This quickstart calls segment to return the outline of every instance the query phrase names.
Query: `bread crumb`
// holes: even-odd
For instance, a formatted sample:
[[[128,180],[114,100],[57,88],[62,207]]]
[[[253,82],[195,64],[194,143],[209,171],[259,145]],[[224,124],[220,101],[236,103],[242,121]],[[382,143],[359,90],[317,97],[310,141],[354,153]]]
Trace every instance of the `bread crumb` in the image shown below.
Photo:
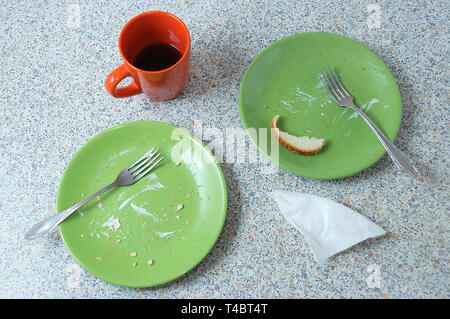
[[[137,263],[133,261],[132,264],[134,267],[138,264]]]
[[[184,205],[183,204],[179,204],[177,207],[175,212],[177,212],[184,208]]]
[[[154,263],[154,261],[150,259],[151,260],[148,260],[147,264],[149,265],[153,265]]]
[[[177,215],[176,218],[179,219],[182,217],[179,215]]]
[[[130,255],[130,257],[136,257],[137,255],[137,253],[135,252],[131,252]]]
[[[176,164],[176,166],[180,166],[181,165],[181,161],[178,161]]]
[[[95,258],[99,261],[103,261],[103,258],[99,257],[97,257]]]

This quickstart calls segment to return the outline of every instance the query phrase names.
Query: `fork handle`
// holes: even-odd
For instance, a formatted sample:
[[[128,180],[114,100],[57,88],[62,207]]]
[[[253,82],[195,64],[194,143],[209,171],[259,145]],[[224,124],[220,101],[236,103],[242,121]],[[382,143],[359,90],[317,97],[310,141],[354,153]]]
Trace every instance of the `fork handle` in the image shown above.
[[[376,126],[367,116],[364,112],[363,112],[356,106],[351,108],[356,112],[362,117],[372,130],[378,138],[398,168],[406,172],[411,176],[418,179],[418,173],[416,169],[409,161],[405,154],[396,147]]]
[[[118,185],[115,181],[113,183],[105,187],[83,200],[70,207],[65,210],[42,221],[36,224],[29,230],[25,236],[25,239],[30,240],[35,239],[41,237],[46,234],[58,225],[68,217],[74,212],[89,201],[105,192],[113,187]]]

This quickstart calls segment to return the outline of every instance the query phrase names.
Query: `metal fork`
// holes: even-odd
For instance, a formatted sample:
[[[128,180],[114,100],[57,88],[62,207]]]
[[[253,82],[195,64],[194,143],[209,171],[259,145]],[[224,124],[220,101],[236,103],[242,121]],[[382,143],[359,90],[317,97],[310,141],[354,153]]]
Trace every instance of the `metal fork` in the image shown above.
[[[416,169],[409,161],[405,154],[398,149],[375,125],[367,116],[367,115],[358,108],[354,103],[354,98],[345,88],[331,67],[328,65],[320,74],[320,78],[324,86],[338,105],[348,107],[355,111],[363,118],[378,138],[396,165],[401,170],[405,171],[414,178],[418,178],[418,173]]]
[[[78,209],[86,203],[110,189],[116,186],[122,186],[134,184],[148,173],[164,158],[160,156],[157,148],[153,147],[138,160],[121,171],[114,182],[83,200],[61,212],[46,219],[36,224],[29,230],[25,236],[25,239],[29,240],[38,238],[46,234],[58,225]]]

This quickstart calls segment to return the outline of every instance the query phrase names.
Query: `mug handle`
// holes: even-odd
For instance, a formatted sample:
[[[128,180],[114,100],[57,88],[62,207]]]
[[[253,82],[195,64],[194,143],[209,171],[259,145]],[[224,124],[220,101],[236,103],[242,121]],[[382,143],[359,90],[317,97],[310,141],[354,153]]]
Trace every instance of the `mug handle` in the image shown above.
[[[129,76],[132,76],[125,66],[125,64],[123,64],[110,73],[105,82],[105,86],[108,92],[113,96],[118,98],[122,98],[131,96],[142,93],[142,90],[139,84],[133,79],[132,83],[125,87],[116,88],[119,83],[125,78]]]

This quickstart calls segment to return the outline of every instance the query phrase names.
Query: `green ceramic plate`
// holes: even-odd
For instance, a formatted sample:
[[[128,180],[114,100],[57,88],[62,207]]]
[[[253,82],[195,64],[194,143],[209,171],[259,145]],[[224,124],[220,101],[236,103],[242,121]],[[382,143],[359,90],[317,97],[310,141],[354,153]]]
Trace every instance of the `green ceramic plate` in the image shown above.
[[[300,176],[318,179],[333,179],[352,175],[374,164],[386,151],[362,118],[349,109],[338,106],[331,98],[321,83],[318,74],[327,65],[332,66],[346,87],[355,98],[355,102],[392,141],[396,137],[401,119],[401,97],[395,80],[389,70],[379,57],[360,43],[340,35],[320,32],[312,32],[292,35],[277,41],[263,50],[249,66],[243,78],[240,89],[239,102],[240,115],[244,128],[268,128],[267,149],[260,147],[257,136],[249,134],[252,141],[265,156],[271,158],[270,121],[276,114],[281,115],[278,125],[279,129],[294,135],[322,137],[327,141],[320,153],[313,156],[304,156],[296,154],[280,146],[279,151],[279,166],[284,169]]]
[[[227,203],[226,186],[222,172],[214,157],[202,143],[185,130],[160,122],[143,121],[128,123],[111,128],[99,134],[86,143],[75,155],[64,172],[57,195],[57,210],[61,211],[93,193],[113,181],[120,171],[140,157],[153,146],[158,146],[165,159],[148,175],[133,185],[120,187],[110,190],[80,209],[60,225],[60,232],[67,247],[76,260],[88,271],[100,279],[118,285],[132,287],[148,287],[165,283],[182,275],[194,267],[207,255],[219,236],[225,219]],[[181,203],[184,209],[175,211]],[[152,265],[147,264],[149,260],[153,261]]]

